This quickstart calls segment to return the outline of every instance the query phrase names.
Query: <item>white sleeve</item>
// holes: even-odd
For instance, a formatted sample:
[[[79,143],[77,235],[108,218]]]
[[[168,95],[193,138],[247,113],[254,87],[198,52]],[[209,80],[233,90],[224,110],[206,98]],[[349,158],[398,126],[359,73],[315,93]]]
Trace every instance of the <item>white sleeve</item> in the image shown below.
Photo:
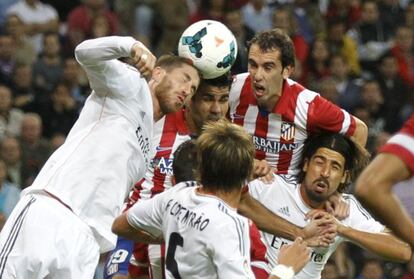
[[[256,179],[248,183],[248,189],[251,196],[257,200],[261,200],[261,194],[265,186],[259,179]]]
[[[216,229],[217,234],[213,234],[220,237],[213,237],[212,258],[217,271],[218,278],[254,278],[250,265],[250,254],[249,235],[247,221],[243,222],[239,219],[234,218],[234,223],[232,224],[227,223]]]
[[[115,94],[121,94],[125,92],[124,88],[130,84],[140,82],[140,74],[136,69],[116,59],[123,57],[130,57],[131,53],[131,49],[134,44],[139,42],[131,37],[110,36],[83,41],[75,48],[75,56],[78,61],[86,72],[89,80],[90,86],[98,95]],[[136,75],[130,75],[131,71],[135,71]]]
[[[349,217],[345,220],[347,225],[357,230],[373,233],[379,233],[384,231],[385,227],[379,222],[374,219],[367,211],[357,200],[354,196],[350,195],[343,195],[344,199],[349,203],[350,209],[350,213]]]
[[[131,207],[127,212],[127,220],[130,225],[135,228],[139,229],[143,229],[148,232],[155,236],[160,236],[162,233],[162,226],[164,207],[164,196],[165,198],[164,192],[150,199],[146,200],[140,200]]]

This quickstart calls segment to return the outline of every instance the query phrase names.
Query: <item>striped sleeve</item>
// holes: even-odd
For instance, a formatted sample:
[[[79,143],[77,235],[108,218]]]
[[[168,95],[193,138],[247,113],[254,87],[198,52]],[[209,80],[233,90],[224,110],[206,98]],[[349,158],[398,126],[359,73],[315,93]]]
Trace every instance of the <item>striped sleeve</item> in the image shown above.
[[[327,131],[336,133],[340,133],[351,137],[354,133],[356,128],[356,122],[353,116],[346,111],[340,108],[336,105],[330,102],[322,97],[318,95],[309,103],[308,114],[308,118],[307,127],[309,131],[313,132]]]
[[[406,133],[400,132],[393,136],[380,150],[381,153],[388,153],[393,154],[400,158],[407,166],[410,170],[411,174],[414,174],[414,136]]]

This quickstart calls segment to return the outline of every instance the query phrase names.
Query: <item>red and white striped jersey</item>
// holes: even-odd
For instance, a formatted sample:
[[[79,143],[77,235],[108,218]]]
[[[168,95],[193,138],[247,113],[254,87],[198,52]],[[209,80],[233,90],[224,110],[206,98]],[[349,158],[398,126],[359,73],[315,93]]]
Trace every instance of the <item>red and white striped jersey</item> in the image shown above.
[[[399,157],[407,165],[410,170],[412,176],[414,173],[414,115],[412,115],[408,121],[404,125],[400,131],[388,140],[388,141],[380,150],[381,153],[390,153],[395,155]]]
[[[154,135],[152,139],[153,146],[156,146],[156,152],[149,165],[144,178],[135,184],[129,196],[128,208],[139,199],[146,199],[150,198],[156,194],[160,193],[172,186],[171,178],[172,174],[172,170],[173,154],[180,144],[190,139],[190,134],[185,121],[185,112],[184,109],[175,113],[171,113],[165,116],[156,123],[154,127]]]
[[[304,142],[311,134],[323,131],[336,132],[352,136],[356,128],[356,123],[354,117],[344,110],[333,104],[316,93],[289,79],[284,79],[282,95],[271,113],[259,108],[251,86],[251,76],[247,73],[235,76],[230,93],[229,104],[231,121],[242,126],[252,135],[256,151],[256,159],[266,159],[278,174],[297,174]]]

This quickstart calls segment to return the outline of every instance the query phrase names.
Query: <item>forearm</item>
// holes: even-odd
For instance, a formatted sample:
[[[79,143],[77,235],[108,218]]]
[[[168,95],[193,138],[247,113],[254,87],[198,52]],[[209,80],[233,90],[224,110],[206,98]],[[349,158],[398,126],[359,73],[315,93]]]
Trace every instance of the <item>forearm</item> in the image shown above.
[[[94,39],[86,40],[81,43],[77,46],[75,50],[75,54],[76,58],[80,64],[85,65],[93,65],[103,61],[116,59],[122,57],[131,57],[131,52],[132,46],[137,42],[134,38],[130,37],[110,36]]]
[[[411,258],[412,251],[410,247],[407,243],[403,242],[394,236],[390,234],[384,233],[372,233],[356,230],[350,227],[340,226],[338,229],[338,234],[346,238],[355,244],[356,244],[367,250],[368,250],[379,256],[388,260],[400,262],[408,262]]]
[[[132,240],[136,242],[144,243],[149,244],[159,244],[163,241],[161,239],[156,237],[149,233],[144,230],[135,228],[131,226],[128,222],[126,217],[126,213],[123,213],[122,215],[116,218],[112,226],[112,232],[124,238]]]
[[[238,210],[240,214],[252,220],[260,230],[272,234],[291,240],[293,240],[297,237],[304,237],[302,229],[298,227],[284,219],[280,217],[265,207],[248,193],[241,194],[242,195]]]
[[[354,116],[356,123],[356,127],[353,137],[352,135],[352,139],[360,145],[364,147],[365,147],[367,141],[368,135],[368,129],[365,123],[363,122],[359,119],[355,117]]]

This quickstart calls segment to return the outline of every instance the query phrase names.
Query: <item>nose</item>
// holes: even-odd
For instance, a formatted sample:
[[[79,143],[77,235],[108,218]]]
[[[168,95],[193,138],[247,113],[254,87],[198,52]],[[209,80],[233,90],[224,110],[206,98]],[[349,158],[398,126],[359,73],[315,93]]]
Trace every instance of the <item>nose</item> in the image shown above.
[[[214,103],[213,101],[210,108],[210,112],[214,114],[220,114],[222,110],[219,102],[218,101],[214,101]]]
[[[189,96],[191,93],[191,86],[192,86],[190,82],[186,82],[188,83],[184,83],[182,87],[182,92],[185,97]]]
[[[254,76],[254,80],[257,82],[262,80],[263,78],[263,69],[260,67],[259,66],[255,72]]]
[[[321,176],[326,177],[324,178],[328,178],[330,175],[331,167],[329,165],[325,165],[322,169],[321,172]]]

